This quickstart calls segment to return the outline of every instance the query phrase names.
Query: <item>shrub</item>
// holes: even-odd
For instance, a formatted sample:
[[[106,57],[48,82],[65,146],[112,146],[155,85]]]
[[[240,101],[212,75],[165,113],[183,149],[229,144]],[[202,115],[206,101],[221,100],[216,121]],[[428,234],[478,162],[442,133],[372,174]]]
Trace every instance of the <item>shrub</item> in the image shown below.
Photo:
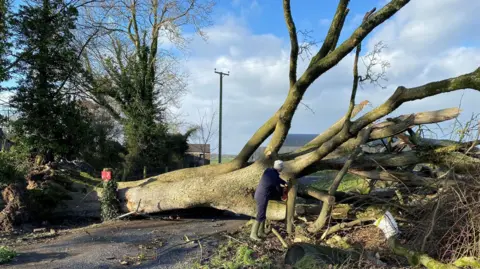
[[[17,255],[17,253],[15,251],[8,248],[4,246],[0,246],[0,264],[8,263],[9,262],[14,259]]]

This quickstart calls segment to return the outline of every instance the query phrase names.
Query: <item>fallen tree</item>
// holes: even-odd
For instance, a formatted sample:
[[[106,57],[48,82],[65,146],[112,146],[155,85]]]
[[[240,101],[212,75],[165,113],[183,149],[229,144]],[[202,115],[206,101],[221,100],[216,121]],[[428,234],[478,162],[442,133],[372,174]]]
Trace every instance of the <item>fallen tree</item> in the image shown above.
[[[301,76],[297,76],[297,61],[299,54],[299,47],[295,25],[292,17],[289,0],[284,0],[283,4],[286,23],[290,36],[291,46],[288,95],[282,105],[251,137],[234,160],[228,163],[184,169],[137,181],[125,182],[118,182],[118,196],[122,212],[156,213],[169,210],[199,207],[211,207],[251,216],[255,215],[254,191],[265,168],[269,167],[276,158],[286,160],[286,168],[282,175],[290,184],[288,203],[276,202],[270,203],[267,212],[267,218],[275,220],[289,219],[288,231],[291,231],[297,198],[297,179],[323,169],[342,169],[349,152],[360,146],[360,133],[367,128],[371,129],[367,141],[402,135],[410,140],[414,150],[397,154],[393,152],[374,154],[363,153],[352,159],[350,170],[367,177],[375,177],[367,171],[377,168],[390,168],[413,165],[424,162],[431,162],[454,167],[457,172],[470,172],[476,169],[479,160],[458,150],[468,145],[458,145],[453,142],[447,145],[420,138],[411,132],[416,125],[440,122],[456,118],[461,111],[455,108],[405,115],[376,123],[393,112],[404,103],[458,90],[469,89],[480,90],[480,68],[465,74],[409,88],[399,86],[385,102],[354,120],[353,118],[366,106],[367,100],[356,105],[355,98],[358,84],[367,79],[370,74],[360,75],[358,71],[358,61],[361,49],[361,42],[376,28],[408,4],[409,0],[392,0],[379,10],[373,9],[367,12],[361,25],[342,42],[338,42],[348,11],[348,0],[340,0],[327,35],[321,47],[311,59],[307,69]],[[343,59],[355,49],[353,86],[348,111],[340,120],[300,149],[292,153],[282,155],[278,153],[289,131],[293,116],[305,93],[311,84]],[[99,201],[100,189],[89,185],[88,193],[77,191],[70,193],[71,200],[67,200],[63,212],[93,214],[100,211]],[[251,156],[266,139],[272,137],[265,150],[263,158],[252,163],[247,162]],[[378,175],[377,179],[382,180],[384,175]],[[336,184],[341,183],[341,176]],[[321,229],[320,225],[313,230]],[[335,195],[334,190],[330,196]]]
[[[228,163],[180,170],[139,181],[127,182],[118,182],[118,193],[123,212],[133,212],[154,213],[168,210],[207,206],[252,216],[256,213],[253,192],[263,171],[277,158],[287,160],[286,164],[287,168],[282,176],[290,182],[292,187],[289,194],[289,217],[293,216],[292,208],[295,208],[296,192],[296,179],[327,167],[339,169],[344,160],[340,157],[330,158],[335,151],[357,139],[358,134],[367,126],[373,128],[369,139],[377,139],[399,134],[409,130],[413,125],[439,122],[454,118],[459,115],[459,110],[451,109],[417,114],[405,115],[378,124],[374,122],[387,116],[404,103],[458,90],[469,89],[480,90],[480,68],[470,73],[409,88],[399,86],[389,98],[382,104],[355,120],[351,118],[366,105],[365,101],[355,107],[355,96],[358,85],[368,74],[363,77],[358,74],[358,61],[361,43],[369,33],[408,4],[409,0],[393,0],[380,9],[368,11],[362,23],[350,36],[340,43],[339,39],[348,10],[348,0],[340,0],[325,41],[311,60],[307,69],[301,76],[297,77],[297,63],[299,47],[295,25],[293,20],[289,0],[283,0],[285,18],[291,41],[290,68],[289,77],[290,81],[288,94],[283,104],[252,136],[235,159]],[[288,133],[293,116],[306,91],[312,83],[338,63],[356,48],[352,93],[349,108],[345,116],[334,125],[295,153],[296,156],[277,154]],[[380,162],[387,166],[398,166],[394,159],[406,165],[418,163],[429,158],[420,151],[413,151],[394,157],[386,154]],[[271,202],[267,212],[268,218],[277,220],[286,218],[286,205],[279,202]],[[448,152],[439,159],[448,163],[453,159],[467,160],[467,167],[459,166],[461,171],[467,170],[477,165],[477,161],[470,160],[468,156],[459,155]],[[265,157],[253,163],[248,163],[249,157],[269,136],[273,136],[264,153]],[[365,154],[352,164],[352,168],[374,168],[379,166],[365,158],[374,158]]]

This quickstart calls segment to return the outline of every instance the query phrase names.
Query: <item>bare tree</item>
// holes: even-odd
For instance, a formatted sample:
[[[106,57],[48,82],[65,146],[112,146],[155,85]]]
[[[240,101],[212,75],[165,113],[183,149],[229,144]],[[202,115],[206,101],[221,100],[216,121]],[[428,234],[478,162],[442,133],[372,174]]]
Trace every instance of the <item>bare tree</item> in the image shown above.
[[[217,136],[218,130],[215,121],[217,115],[217,111],[213,107],[213,103],[210,109],[204,109],[203,113],[200,109],[197,109],[198,117],[198,124],[194,127],[196,131],[192,138],[198,146],[203,156],[203,161],[205,164],[205,158],[207,158],[207,155],[214,151],[217,147],[212,144]],[[208,158],[210,161],[210,156]]]
[[[85,86],[85,93],[98,103],[104,106],[118,119],[128,117],[132,114],[132,110],[142,113],[147,113],[153,109],[158,119],[167,117],[169,107],[178,106],[180,97],[185,93],[187,74],[180,69],[177,57],[181,51],[186,49],[190,39],[182,34],[182,26],[193,26],[199,35],[205,37],[202,28],[210,24],[210,15],[213,5],[212,0],[171,0],[167,1],[151,0],[130,0],[126,1],[104,0],[96,0],[94,4],[84,5],[82,20],[94,32],[99,31],[95,39],[91,41],[84,54],[88,71],[94,79],[90,84]],[[118,104],[116,108],[112,103]]]

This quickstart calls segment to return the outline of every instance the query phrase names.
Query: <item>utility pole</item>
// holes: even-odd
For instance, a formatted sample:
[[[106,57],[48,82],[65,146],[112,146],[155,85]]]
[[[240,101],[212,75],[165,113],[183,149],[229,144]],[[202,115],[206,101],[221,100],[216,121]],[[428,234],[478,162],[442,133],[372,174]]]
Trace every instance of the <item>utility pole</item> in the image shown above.
[[[220,89],[219,108],[219,145],[218,162],[221,163],[222,151],[222,100],[223,80],[223,76],[229,76],[229,72],[227,73],[220,72],[216,71],[216,67],[214,70],[215,73],[219,74],[220,78]]]

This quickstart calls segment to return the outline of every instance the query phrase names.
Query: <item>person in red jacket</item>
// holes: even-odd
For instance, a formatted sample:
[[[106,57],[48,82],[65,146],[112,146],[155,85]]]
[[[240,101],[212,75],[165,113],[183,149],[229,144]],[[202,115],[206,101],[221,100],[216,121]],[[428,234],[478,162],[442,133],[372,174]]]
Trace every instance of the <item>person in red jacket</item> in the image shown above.
[[[276,200],[281,201],[284,193],[283,187],[287,184],[284,180],[280,178],[280,173],[283,169],[284,165],[281,160],[274,161],[274,168],[267,168],[264,172],[258,186],[257,186],[254,197],[256,202],[257,208],[257,214],[256,219],[252,227],[250,238],[255,241],[259,241],[262,240],[258,237],[265,237],[265,228],[266,212],[269,200]]]

